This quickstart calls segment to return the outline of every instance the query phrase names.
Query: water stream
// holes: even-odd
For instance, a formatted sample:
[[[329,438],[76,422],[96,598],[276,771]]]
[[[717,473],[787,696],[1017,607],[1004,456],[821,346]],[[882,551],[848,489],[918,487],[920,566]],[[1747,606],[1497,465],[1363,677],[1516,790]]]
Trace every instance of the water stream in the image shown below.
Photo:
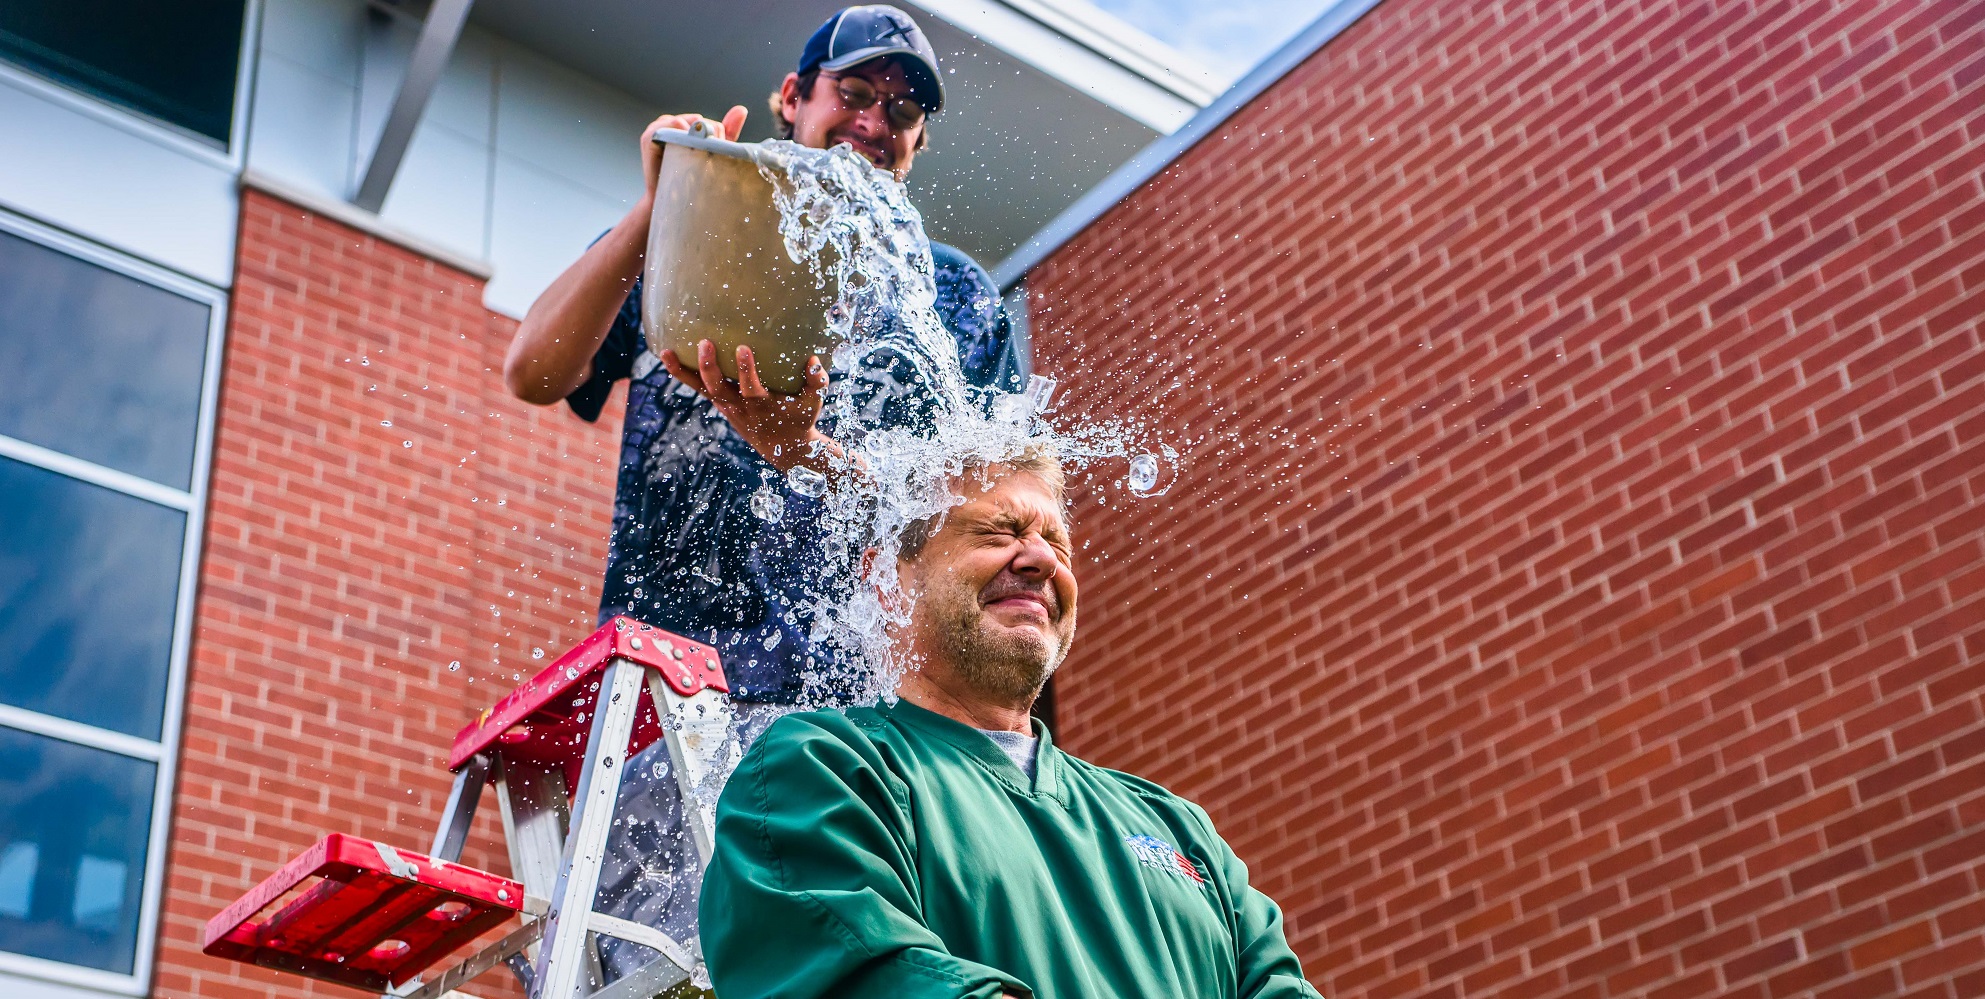
[[[954,337],[938,319],[931,245],[903,184],[844,146],[821,151],[778,140],[765,143],[761,171],[773,185],[786,251],[837,294],[826,318],[837,346],[826,406],[830,435],[847,453],[831,476],[797,467],[787,479],[793,493],[816,500],[824,572],[789,611],[812,623],[810,640],[826,653],[806,681],[810,705],[869,703],[892,696],[907,663],[887,639],[888,628],[907,619],[909,602],[897,599],[896,559],[905,527],[941,513],[962,500],[952,485],[967,469],[999,464],[1033,448],[1058,453],[1072,480],[1097,467],[1124,468],[1121,486],[1135,496],[1162,495],[1176,472],[1176,455],[1170,447],[1146,448],[1150,427],[1089,420],[1053,411],[1055,380],[1038,374],[1018,394],[981,390],[965,383]],[[912,371],[877,394],[842,376],[862,368],[864,360],[893,355],[892,371]],[[782,498],[753,503],[760,518],[791,528]],[[893,406],[917,413],[906,425],[877,430],[879,413]],[[873,549],[867,585],[847,585],[862,575],[863,553]]]

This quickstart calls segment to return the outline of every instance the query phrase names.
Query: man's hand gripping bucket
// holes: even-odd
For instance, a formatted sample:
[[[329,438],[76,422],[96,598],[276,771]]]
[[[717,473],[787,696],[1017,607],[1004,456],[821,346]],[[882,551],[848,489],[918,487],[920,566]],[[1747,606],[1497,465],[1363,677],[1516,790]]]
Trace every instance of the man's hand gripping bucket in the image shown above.
[[[697,345],[706,338],[714,342],[722,373],[736,380],[736,347],[752,348],[761,379],[770,390],[794,395],[803,389],[808,356],[825,355],[832,349],[825,317],[834,295],[804,265],[791,260],[781,238],[772,185],[759,170],[766,157],[758,145],[723,140],[720,125],[700,120],[691,131],[659,129],[653,139],[663,148],[643,277],[643,322],[652,352],[672,350],[686,367],[697,367]]]

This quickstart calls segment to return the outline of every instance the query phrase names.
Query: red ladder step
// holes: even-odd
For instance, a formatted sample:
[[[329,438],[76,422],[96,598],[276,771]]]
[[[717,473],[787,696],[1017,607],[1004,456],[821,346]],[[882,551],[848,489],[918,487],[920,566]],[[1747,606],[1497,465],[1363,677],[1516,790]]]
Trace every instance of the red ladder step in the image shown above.
[[[209,955],[256,964],[373,991],[396,987],[523,909],[523,885],[501,876],[335,832],[326,836],[207,923],[202,950]],[[280,907],[259,922],[255,918],[280,901]]]

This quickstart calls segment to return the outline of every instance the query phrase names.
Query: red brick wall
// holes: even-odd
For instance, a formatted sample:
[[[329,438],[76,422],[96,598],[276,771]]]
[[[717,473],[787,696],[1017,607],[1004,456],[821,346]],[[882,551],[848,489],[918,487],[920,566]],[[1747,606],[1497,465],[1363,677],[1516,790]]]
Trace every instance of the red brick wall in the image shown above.
[[[1091,542],[1082,638],[1060,684],[1061,725],[1074,752],[1159,779],[1205,804],[1286,911],[1308,972],[1331,999],[1388,996],[1985,996],[1985,349],[1985,7],[1974,0],[1480,0],[1387,0],[1031,275],[1038,355],[1069,387],[1069,408],[1103,413],[1160,398],[1169,424],[1193,436],[1186,480],[1160,503],[1082,504],[1077,527]]]
[[[481,307],[482,283],[395,246],[251,190],[245,195],[213,464],[211,495],[171,839],[155,994],[173,997],[351,996],[353,992],[206,958],[198,953],[199,932],[207,918],[327,831],[349,831],[425,852],[449,785],[444,759],[454,732],[511,687],[511,674],[531,671],[590,631],[597,605],[618,446],[617,418],[590,428],[563,409],[535,410],[507,396],[499,372],[513,324]],[[489,798],[464,863],[507,871]]]

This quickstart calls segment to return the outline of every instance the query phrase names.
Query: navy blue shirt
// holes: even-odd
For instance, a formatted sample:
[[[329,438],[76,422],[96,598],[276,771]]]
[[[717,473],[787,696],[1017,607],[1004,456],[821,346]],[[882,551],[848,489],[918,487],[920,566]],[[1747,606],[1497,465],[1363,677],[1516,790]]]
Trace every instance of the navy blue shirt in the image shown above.
[[[600,620],[621,613],[716,647],[737,699],[791,703],[801,694],[801,672],[809,664],[808,626],[779,595],[809,590],[805,572],[820,567],[783,542],[787,529],[758,519],[748,499],[763,484],[784,487],[776,471],[736,434],[707,400],[670,376],[647,346],[641,330],[641,291],[638,281],[593,360],[591,376],[566,398],[576,415],[596,421],[616,380],[631,379]],[[960,250],[932,243],[937,316],[956,338],[963,375],[971,386],[1018,392],[1026,377],[1021,345],[989,275]],[[852,372],[833,375],[851,381],[832,390],[855,392],[858,413],[877,426],[903,426],[925,411],[915,394],[915,375],[901,356],[879,350]],[[806,515],[789,491],[787,520]]]

